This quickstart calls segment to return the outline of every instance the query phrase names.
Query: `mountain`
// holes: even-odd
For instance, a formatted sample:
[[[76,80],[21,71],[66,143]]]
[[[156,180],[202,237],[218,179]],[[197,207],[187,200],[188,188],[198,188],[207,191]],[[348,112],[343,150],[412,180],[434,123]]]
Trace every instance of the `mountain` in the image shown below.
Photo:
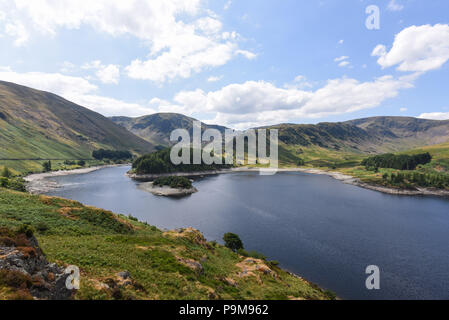
[[[180,129],[187,129],[192,136],[193,128],[193,122],[198,120],[181,114],[171,113],[160,113],[137,118],[121,117],[111,117],[110,119],[117,124],[122,126],[131,132],[155,145],[159,145],[165,147],[170,145],[170,135],[173,130]],[[202,122],[202,131],[209,129],[218,129],[223,135],[227,127],[215,125],[207,125]]]
[[[12,83],[0,81],[0,159],[70,159],[91,158],[92,150],[100,148],[119,150],[128,150],[138,154],[143,154],[153,150],[152,144],[134,135],[122,127],[117,125],[104,116],[66,100],[54,94],[33,89]]]
[[[440,121],[414,118],[410,117],[372,117],[370,118],[359,119],[346,122],[346,124],[354,125],[366,131],[371,136],[381,139],[381,145],[385,148],[394,151],[400,151],[423,146],[444,143],[449,141],[449,120]]]
[[[410,117],[373,117],[337,123],[321,123],[313,125],[282,124],[269,127],[271,129],[278,129],[280,141],[285,144],[290,146],[294,145],[304,147],[314,147],[358,153],[378,153],[394,151],[402,151],[422,146],[443,143],[449,141],[449,121],[443,121],[419,119]]]

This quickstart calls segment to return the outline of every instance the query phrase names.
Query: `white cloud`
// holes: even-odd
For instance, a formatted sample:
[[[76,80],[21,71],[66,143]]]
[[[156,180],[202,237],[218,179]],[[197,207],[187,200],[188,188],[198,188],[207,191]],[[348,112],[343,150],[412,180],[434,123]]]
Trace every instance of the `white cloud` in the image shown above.
[[[17,21],[18,22],[11,23],[7,23],[5,26],[5,30],[4,30],[7,35],[15,38],[14,45],[17,46],[22,46],[28,41],[29,37],[29,36],[28,32],[23,24]]]
[[[225,4],[224,6],[224,10],[228,10],[232,4],[232,0],[228,0]]]
[[[105,84],[117,84],[119,83],[120,75],[120,66],[111,64],[107,65],[103,65],[100,60],[96,60],[89,63],[84,64],[81,69],[93,69],[97,70],[95,74],[100,81]]]
[[[387,9],[390,11],[400,11],[404,9],[404,6],[396,2],[398,1],[395,0],[390,0],[390,1],[387,6]]]
[[[244,55],[243,56],[250,60],[254,59],[258,56],[257,55],[249,51],[245,50],[238,50],[237,49],[236,54],[240,55]]]
[[[449,120],[449,112],[444,113],[442,112],[436,112],[432,113],[424,113],[418,116],[418,118],[424,119],[437,120]]]
[[[318,118],[352,112],[379,106],[385,100],[396,97],[401,89],[411,88],[416,77],[415,75],[398,78],[387,76],[381,77],[368,82],[360,82],[354,79],[344,78],[329,80],[326,85],[314,91],[305,91],[292,86],[288,88],[280,88],[270,83],[263,81],[250,81],[240,84],[231,84],[217,91],[205,92],[200,89],[193,91],[182,91],[175,96],[172,104],[173,110],[168,107],[167,111],[180,112],[188,114],[215,114],[215,118],[208,121],[226,125],[238,129],[279,123],[289,121],[300,121],[306,118]]]
[[[338,62],[338,66],[341,67],[348,67],[350,66],[350,62],[348,61],[349,57],[347,56],[340,56],[342,57],[338,57],[333,60],[336,62]]]
[[[406,108],[400,108],[400,112],[405,112],[409,110]]]
[[[12,82],[40,90],[51,92],[61,96],[68,100],[85,107],[89,108],[106,116],[120,115],[133,116],[140,116],[150,114],[156,112],[151,107],[134,103],[130,103],[115,99],[95,94],[98,89],[98,87],[87,80],[83,78],[64,75],[57,73],[48,73],[36,72],[20,73],[12,71],[10,68],[0,68],[0,80]]]
[[[443,24],[437,24],[433,26],[429,25],[415,26],[408,27],[397,34],[391,50],[388,53],[385,45],[379,45],[373,50],[372,55],[379,56],[378,63],[382,68],[386,68],[398,65],[397,70],[401,71],[424,72],[437,69],[449,60],[449,25]]]
[[[341,45],[344,44],[344,40],[342,39],[337,42]]]
[[[338,57],[334,59],[335,62],[339,62],[350,58],[347,56],[340,56],[342,57]]]
[[[136,37],[149,47],[149,55],[143,58],[135,58],[126,69],[128,76],[138,79],[162,82],[178,78],[185,78],[209,68],[224,65],[236,55],[240,54],[249,59],[255,58],[254,54],[248,51],[240,50],[237,43],[237,34],[232,31],[222,32],[222,23],[213,12],[203,7],[205,0],[97,0],[88,2],[76,0],[58,1],[54,0],[13,0],[9,1],[0,1],[0,11],[8,12],[6,19],[10,26],[8,35],[16,37],[16,45],[24,45],[30,38],[28,33],[33,32],[51,36],[55,36],[60,29],[78,29],[84,26],[88,26],[99,32],[108,34],[115,37],[130,35]]]
[[[216,82],[220,81],[223,77],[224,76],[212,76],[208,78],[207,81],[210,82]]]

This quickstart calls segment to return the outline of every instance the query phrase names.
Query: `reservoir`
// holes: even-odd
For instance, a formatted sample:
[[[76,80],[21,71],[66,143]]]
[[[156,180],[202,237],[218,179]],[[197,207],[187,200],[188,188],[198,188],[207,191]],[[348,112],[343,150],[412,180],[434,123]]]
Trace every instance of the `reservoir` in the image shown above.
[[[47,194],[71,199],[126,215],[130,214],[162,229],[193,227],[201,231],[207,239],[221,241],[225,232],[237,233],[243,241],[247,251],[254,250],[264,254],[270,260],[277,260],[285,268],[326,289],[330,289],[343,299],[449,299],[449,200],[443,198],[399,196],[385,194],[342,183],[328,176],[303,173],[279,173],[273,176],[261,176],[257,173],[232,173],[201,178],[193,183],[200,192],[181,199],[158,197],[137,188],[138,183],[125,176],[130,167],[112,167],[85,174],[49,178],[61,184],[61,188]],[[372,264],[380,268],[380,290],[367,290],[365,284],[366,278],[365,269]]]

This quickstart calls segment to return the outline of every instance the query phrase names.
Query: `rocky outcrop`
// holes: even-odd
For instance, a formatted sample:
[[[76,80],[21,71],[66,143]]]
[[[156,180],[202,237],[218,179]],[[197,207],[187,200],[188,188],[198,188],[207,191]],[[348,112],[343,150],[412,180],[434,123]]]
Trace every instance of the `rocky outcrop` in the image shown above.
[[[193,187],[189,189],[176,188],[172,188],[168,186],[156,186],[151,182],[145,182],[147,183],[142,183],[137,186],[141,190],[152,193],[152,194],[157,196],[174,197],[182,197],[190,195],[195,193],[199,191],[197,189]]]
[[[75,292],[66,288],[66,281],[69,274],[65,274],[64,269],[53,263],[49,263],[39,246],[38,242],[34,236],[26,236],[26,234],[14,234],[9,231],[6,233],[5,229],[0,230],[0,275],[1,273],[0,286],[6,287],[13,293],[20,292],[22,297],[35,299],[54,300],[67,300],[72,298]]]

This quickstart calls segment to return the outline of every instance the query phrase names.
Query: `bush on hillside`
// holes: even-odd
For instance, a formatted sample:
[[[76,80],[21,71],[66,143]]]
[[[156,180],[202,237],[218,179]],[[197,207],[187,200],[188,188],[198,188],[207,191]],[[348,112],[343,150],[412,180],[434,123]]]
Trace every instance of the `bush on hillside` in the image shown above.
[[[244,249],[243,243],[238,235],[237,235],[233,233],[226,233],[223,238],[226,247],[234,251],[235,252],[237,252]]]

